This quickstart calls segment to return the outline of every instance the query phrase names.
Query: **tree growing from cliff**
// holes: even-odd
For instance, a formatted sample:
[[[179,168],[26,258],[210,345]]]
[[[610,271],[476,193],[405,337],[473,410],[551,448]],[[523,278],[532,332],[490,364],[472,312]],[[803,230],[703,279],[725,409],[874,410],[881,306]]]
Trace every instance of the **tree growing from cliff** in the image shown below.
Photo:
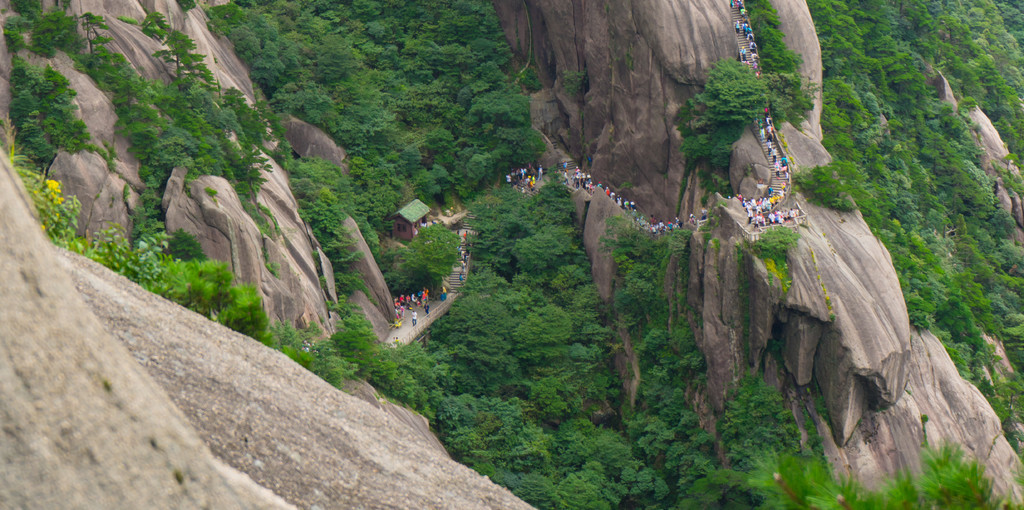
[[[94,47],[105,44],[113,39],[100,34],[100,30],[107,30],[110,28],[105,24],[105,20],[102,16],[96,15],[90,12],[86,12],[80,18],[82,29],[86,35],[86,40],[88,47],[88,51],[90,54],[94,53]]]
[[[144,35],[162,41],[165,39],[170,29],[163,14],[159,12],[153,12],[148,14],[141,24],[141,28]]]
[[[190,84],[197,83],[207,86],[212,86],[214,79],[212,74],[205,64],[203,54],[192,52],[197,48],[195,42],[182,32],[175,30],[169,33],[165,41],[166,49],[157,51],[152,55],[175,65],[176,80],[179,90],[185,90]]]
[[[690,105],[689,116],[685,111],[679,128],[685,139],[681,148],[690,161],[706,160],[716,167],[727,167],[732,150],[732,144],[739,139],[745,126],[749,125],[764,111],[766,92],[765,86],[747,66],[735,60],[729,59],[717,62],[710,72],[704,92],[696,96]]]

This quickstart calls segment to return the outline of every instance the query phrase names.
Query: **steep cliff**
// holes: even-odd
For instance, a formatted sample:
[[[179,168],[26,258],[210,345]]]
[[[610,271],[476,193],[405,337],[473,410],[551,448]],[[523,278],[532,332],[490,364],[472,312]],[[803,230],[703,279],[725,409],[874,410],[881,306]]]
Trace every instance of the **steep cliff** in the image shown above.
[[[602,4],[579,1],[561,2],[530,0],[523,2],[494,2],[507,38],[517,55],[535,60],[541,82],[552,91],[552,100],[544,102],[561,113],[559,120],[536,126],[554,141],[566,147],[598,180],[629,189],[630,195],[650,213],[662,217],[673,217],[684,187],[684,164],[676,122],[678,108],[700,90],[706,72],[715,61],[733,56],[736,49],[727,3],[699,0],[683,2],[660,2],[640,0]]]
[[[787,288],[749,249],[745,214],[734,200],[711,197],[717,222],[708,236],[692,236],[688,298],[690,322],[707,364],[707,398],[712,416],[721,416],[729,390],[744,375],[764,370],[767,379],[788,394],[795,409],[807,406],[834,467],[872,484],[901,469],[920,468],[919,447],[924,443],[956,442],[984,464],[1001,492],[1021,495],[1012,478],[1021,464],[1001,433],[998,417],[980,392],[960,376],[935,336],[911,329],[900,284],[887,249],[873,234],[859,213],[842,213],[815,207],[796,194],[789,206],[801,205],[809,218],[789,256]],[[678,139],[670,121],[679,104],[699,89],[709,63],[732,55],[731,41],[721,42],[714,22],[729,28],[728,13],[723,6],[686,2],[669,8],[638,2],[604,8],[576,3],[568,5],[538,0],[516,7],[496,4],[509,42],[522,57],[535,59],[546,89],[534,96],[535,111],[546,114],[536,125],[584,160],[593,158],[592,174],[619,187],[628,180],[640,205],[651,215],[668,215],[682,199],[684,210],[700,194],[693,177],[683,184]],[[821,52],[807,5],[803,0],[773,1],[789,46],[803,57],[800,73],[815,87],[822,83]],[[786,123],[779,127],[792,159],[804,169],[827,164],[833,159],[821,144],[821,93],[817,89],[814,108],[799,129]],[[754,136],[747,132],[735,145],[729,174],[733,192],[750,195],[770,168]],[[616,290],[614,263],[595,240],[586,245],[600,293],[607,301]],[[974,112],[979,143],[987,152],[986,164],[1007,167],[1005,148],[992,126]],[[604,236],[604,215],[579,199],[576,208],[586,240]],[[581,96],[565,91],[565,73],[586,70],[589,86]],[[828,414],[819,415],[803,397],[809,390],[822,393]],[[1008,211],[1014,212],[1014,195],[1004,189],[999,195]],[[697,31],[704,35],[694,46],[677,47]],[[636,111],[625,119],[616,108],[627,104]],[[624,377],[628,391],[636,378]]]

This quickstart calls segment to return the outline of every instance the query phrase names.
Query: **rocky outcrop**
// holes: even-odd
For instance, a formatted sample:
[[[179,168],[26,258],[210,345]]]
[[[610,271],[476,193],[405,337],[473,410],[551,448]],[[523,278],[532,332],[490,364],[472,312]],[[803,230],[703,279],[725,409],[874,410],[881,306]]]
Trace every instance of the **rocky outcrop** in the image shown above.
[[[684,179],[684,168],[676,117],[679,107],[698,92],[709,68],[718,60],[734,56],[736,49],[727,3],[702,0],[682,2],[659,2],[651,0],[633,0],[604,4],[575,1],[531,0],[524,2],[493,2],[512,50],[536,62],[540,81],[553,92],[545,102],[549,112],[559,112],[561,120],[551,118],[543,124],[551,140],[564,146],[581,162],[592,162],[586,168],[599,180],[617,186],[630,182],[629,196],[658,217],[674,217]],[[581,90],[565,90],[565,77],[586,76]]]
[[[138,195],[117,175],[108,171],[106,161],[96,153],[83,151],[73,154],[60,151],[49,168],[49,177],[62,183],[62,191],[68,196],[76,196],[81,204],[81,208],[78,220],[77,235],[84,236],[109,228],[112,224],[122,226],[125,232],[131,233],[132,223],[125,197],[135,199]]]
[[[432,447],[438,452],[446,456],[448,455],[443,445],[431,431],[428,420],[423,416],[412,411],[405,407],[392,403],[382,396],[370,384],[360,380],[361,381],[348,381],[345,391],[387,414],[406,426],[409,431],[416,435],[417,439]]]
[[[340,167],[347,173],[346,154],[344,150],[336,144],[332,138],[315,126],[294,117],[290,118],[284,122],[285,136],[295,152],[301,157],[316,157],[332,163]]]
[[[82,302],[65,270],[31,214],[29,202],[14,171],[4,164],[0,169],[0,277],[5,283],[0,299],[0,355],[5,361],[0,369],[0,423],[6,434],[0,444],[0,501],[9,508],[121,507],[127,502],[144,508],[290,508],[286,503],[255,484],[252,480],[217,461],[164,392],[148,377]]]
[[[325,301],[338,299],[332,283],[325,289],[321,288],[320,275],[333,282],[333,269],[307,226],[298,215],[298,204],[291,193],[286,172],[272,159],[257,201],[270,214],[265,216],[267,227],[263,233],[243,209],[234,190],[224,179],[206,176],[192,182],[187,193],[182,191],[187,169],[176,170],[165,191],[164,204],[169,232],[182,228],[198,236],[209,256],[229,262],[239,281],[252,284],[260,291],[271,319],[291,322],[301,326],[316,322],[328,333],[334,329]],[[76,70],[68,56],[60,54],[50,59],[28,56],[35,65],[50,65],[67,77],[76,94],[75,103],[95,145],[112,151],[108,159],[96,153],[58,154],[50,174],[64,183],[64,192],[78,197],[83,206],[79,217],[79,234],[93,233],[115,222],[131,233],[131,214],[144,187],[139,175],[139,162],[129,151],[129,141],[116,131],[117,116],[108,96],[86,75]],[[196,51],[205,55],[207,64],[222,89],[237,88],[252,102],[254,93],[245,67],[234,54],[231,43],[208,32],[204,10],[197,8],[184,13],[175,1],[157,0],[110,2],[99,0],[82,0],[68,3],[70,14],[91,12],[105,17],[112,40],[107,48],[122,54],[146,78],[168,82],[173,77],[167,64],[151,55],[162,48],[160,41],[144,36],[138,26],[118,20],[118,16],[142,21],[148,12],[163,12],[172,28],[182,31],[196,42]],[[208,196],[207,187],[218,195]]]
[[[810,228],[803,232],[797,248],[790,254],[794,283],[806,288],[820,287],[824,303],[831,314],[827,318],[831,324],[830,333],[821,336],[814,359],[814,373],[827,402],[835,436],[840,443],[850,436],[865,411],[890,406],[901,398],[908,375],[910,326],[900,285],[887,250],[873,235],[858,213],[840,213],[804,204]],[[790,302],[787,295],[787,304],[795,309],[810,309],[816,305],[815,301]]]
[[[167,231],[172,232],[182,229],[196,236],[208,257],[227,262],[239,282],[253,284],[264,299],[264,306],[272,320],[294,322],[301,327],[316,323],[329,334],[334,330],[326,306],[326,296],[319,285],[319,271],[333,272],[329,262],[317,255],[319,246],[306,231],[306,225],[298,217],[294,199],[288,190],[283,170],[279,168],[265,174],[266,181],[257,200],[273,215],[267,220],[268,232],[264,233],[244,209],[237,194],[229,182],[220,177],[202,176],[195,179],[186,188],[184,183],[187,172],[184,168],[176,168],[168,182],[162,204],[165,214]]]
[[[583,236],[585,250],[590,260],[592,269],[592,275],[600,296],[606,303],[611,299],[614,290],[615,264],[609,251],[603,247],[601,239],[606,236],[608,219],[615,216],[621,216],[624,212],[611,199],[602,193],[596,192],[590,197],[586,197],[587,192],[583,190],[578,190],[573,193],[577,200],[585,200],[590,203],[586,208],[586,217],[584,221]]]
[[[117,337],[155,382],[166,391],[216,456],[292,503],[303,508],[530,508],[485,477],[453,461],[425,434],[426,424],[422,417],[400,412],[383,403],[371,405],[357,397],[338,390],[278,352],[148,292],[87,259],[67,253],[58,265],[71,270],[75,285],[94,314]]]
[[[352,263],[351,269],[360,274],[367,288],[368,293],[367,297],[381,317],[389,319],[393,313],[393,300],[382,273],[376,263],[372,253],[354,219],[347,217],[343,225],[354,242],[350,249],[360,254],[358,258]],[[372,323],[377,319],[368,316]]]
[[[985,466],[987,474],[993,479],[997,492],[1022,497],[1021,488],[1014,483],[1014,477],[1022,465],[1004,436],[999,419],[979,390],[961,377],[941,342],[929,332],[915,333],[911,337],[911,355],[908,366],[909,380],[901,399],[888,409],[866,412],[862,423],[842,449],[845,462],[860,479],[870,484],[880,483],[885,476],[903,469],[920,470],[921,461],[918,451],[921,444],[936,446],[945,443],[961,445],[965,452]]]
[[[821,144],[820,138],[816,138],[798,130],[788,123],[783,123],[778,130],[786,146],[786,150],[797,167],[809,169],[818,166],[825,166],[832,162],[831,156]]]
[[[33,55],[27,55],[29,62],[38,66],[51,66],[68,79],[70,88],[77,91],[73,103],[78,109],[78,116],[85,120],[91,142],[100,150],[112,150],[109,160],[97,152],[81,152],[74,154],[59,152],[49,170],[49,176],[63,184],[62,192],[69,196],[76,196],[82,204],[78,222],[78,235],[89,235],[108,228],[112,223],[121,225],[128,234],[133,229],[130,215],[138,201],[138,192],[143,186],[139,173],[139,162],[128,150],[129,142],[116,131],[117,117],[113,105],[107,95],[98,89],[92,79],[75,68],[70,58],[62,53],[50,59],[46,59]]]
[[[752,197],[759,196],[763,193],[758,185],[769,182],[771,178],[771,170],[757,137],[751,130],[745,130],[739,141],[733,144],[733,151],[730,159],[729,176],[731,187],[744,197]]]

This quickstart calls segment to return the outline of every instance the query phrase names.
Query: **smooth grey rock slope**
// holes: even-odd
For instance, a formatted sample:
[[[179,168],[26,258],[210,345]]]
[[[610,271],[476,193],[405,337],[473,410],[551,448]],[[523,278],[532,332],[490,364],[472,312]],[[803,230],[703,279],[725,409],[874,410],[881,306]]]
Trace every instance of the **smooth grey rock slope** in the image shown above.
[[[290,117],[284,122],[285,136],[295,152],[302,157],[316,157],[332,163],[340,167],[347,172],[347,165],[345,161],[348,154],[340,147],[325,133],[315,126],[294,117]]]
[[[1000,421],[978,389],[960,377],[956,367],[940,341],[928,331],[911,335],[911,357],[908,366],[910,377],[903,396],[889,409],[865,413],[863,422],[843,448],[843,461],[862,479],[870,483],[879,483],[886,474],[902,469],[920,470],[921,461],[915,450],[922,444],[938,445],[946,442],[958,444],[971,456],[979,460],[995,483],[997,492],[1012,495],[1019,500],[1022,495],[1021,487],[1014,483],[1014,476],[1021,467],[1021,462],[1003,435]]]
[[[449,459],[424,432],[423,422],[411,429],[409,415],[391,414],[336,389],[280,353],[150,293],[93,262],[66,252],[58,265],[72,273],[75,287],[95,314],[176,403],[216,456],[292,503],[308,509],[316,505],[322,509],[375,508],[530,508],[507,491],[475,472]]]
[[[6,163],[0,165],[0,281],[4,282],[0,298],[0,355],[5,361],[0,366],[0,428],[6,432],[0,437],[0,507],[12,508],[287,508],[291,506],[216,460],[166,394],[147,376],[83,303],[64,268],[30,212],[31,206],[16,175]]]

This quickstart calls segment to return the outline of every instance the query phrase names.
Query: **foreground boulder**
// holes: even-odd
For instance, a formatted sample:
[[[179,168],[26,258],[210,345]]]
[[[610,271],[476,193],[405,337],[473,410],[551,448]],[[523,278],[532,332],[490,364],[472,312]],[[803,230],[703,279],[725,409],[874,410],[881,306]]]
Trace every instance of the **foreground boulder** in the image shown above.
[[[59,265],[71,272],[78,290],[92,310],[181,409],[216,456],[290,502],[305,508],[526,508],[530,507],[485,477],[449,459],[436,440],[424,434],[426,424],[404,412],[390,412],[386,406],[376,406],[338,390],[278,352],[148,292],[87,259],[66,252]]]
[[[215,459],[173,403],[85,306],[30,211],[30,206],[17,175],[5,164],[0,169],[0,278],[5,283],[0,298],[0,375],[0,489],[0,506],[7,508],[119,508],[127,503],[139,508],[287,508],[291,506]]]

